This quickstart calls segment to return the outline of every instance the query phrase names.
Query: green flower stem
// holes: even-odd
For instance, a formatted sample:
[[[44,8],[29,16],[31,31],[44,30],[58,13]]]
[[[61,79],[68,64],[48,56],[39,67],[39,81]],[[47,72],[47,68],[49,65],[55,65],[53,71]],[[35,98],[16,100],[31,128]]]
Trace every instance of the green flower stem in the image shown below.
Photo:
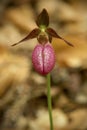
[[[51,83],[50,78],[50,74],[51,73],[47,74],[47,94],[48,106],[49,115],[50,125],[50,130],[53,130],[53,124],[52,111],[52,107],[51,94],[50,87],[51,89],[51,85],[50,81]]]

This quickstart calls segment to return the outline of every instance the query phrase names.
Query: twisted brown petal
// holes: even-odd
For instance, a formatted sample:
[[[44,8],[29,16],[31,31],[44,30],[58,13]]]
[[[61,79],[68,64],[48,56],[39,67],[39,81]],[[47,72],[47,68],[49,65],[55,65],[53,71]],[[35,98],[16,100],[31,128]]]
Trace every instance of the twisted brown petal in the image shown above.
[[[20,43],[30,39],[36,38],[39,34],[40,33],[40,29],[36,28],[37,29],[32,30],[27,36],[18,42],[13,44],[12,46],[16,46],[16,45],[20,44]]]
[[[62,37],[57,34],[55,30],[51,28],[47,28],[46,31],[50,36],[61,39],[62,40],[70,46],[74,47],[73,46],[73,44],[72,44],[66,40]]]

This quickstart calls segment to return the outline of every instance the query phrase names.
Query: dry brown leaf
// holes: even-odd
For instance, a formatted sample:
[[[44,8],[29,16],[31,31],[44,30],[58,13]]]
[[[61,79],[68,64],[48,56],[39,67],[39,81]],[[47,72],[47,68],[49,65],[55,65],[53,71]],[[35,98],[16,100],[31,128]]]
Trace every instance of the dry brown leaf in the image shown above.
[[[73,47],[67,46],[65,43],[60,40],[56,39],[55,38],[53,42],[53,46],[54,48],[56,53],[56,57],[57,63],[61,65],[61,66],[68,67],[77,68],[81,67],[83,68],[87,68],[87,44],[86,39],[85,39],[80,36],[69,36],[66,38],[64,38],[69,40],[67,41],[69,41],[75,46]]]
[[[69,117],[71,121],[69,124],[70,125],[66,128],[71,129],[78,129],[82,130],[87,128],[87,109],[83,108],[85,109],[78,109],[70,113]]]
[[[16,26],[23,30],[28,32],[34,28],[35,27],[34,16],[32,12],[34,11],[29,7],[27,6],[21,6],[17,8],[14,8],[7,10],[6,14],[7,18],[11,21],[16,25],[18,25]]]
[[[7,48],[3,47],[0,45],[0,78],[1,76],[0,81],[0,96],[1,96],[8,90],[12,83],[16,84],[20,83],[25,82],[29,75],[30,64],[27,58],[26,57],[21,55],[20,57],[20,55],[12,54]]]
[[[45,129],[49,130],[49,118],[48,111],[46,110],[42,110],[40,109],[37,113],[37,119],[33,120],[31,120],[29,121],[29,125],[31,129],[32,130],[37,130],[35,129],[42,130],[40,129],[45,130],[47,130]],[[68,123],[68,120],[66,116],[61,110],[57,109],[55,109],[54,111],[53,109],[53,113],[52,111],[53,115],[54,129],[60,129],[60,130],[64,128]]]

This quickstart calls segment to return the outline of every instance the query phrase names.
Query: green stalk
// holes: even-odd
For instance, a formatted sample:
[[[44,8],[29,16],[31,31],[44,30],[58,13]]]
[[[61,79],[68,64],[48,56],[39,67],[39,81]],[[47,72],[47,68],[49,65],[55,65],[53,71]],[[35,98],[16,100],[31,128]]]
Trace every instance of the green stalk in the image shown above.
[[[53,130],[53,124],[52,111],[52,107],[51,94],[50,87],[51,89],[51,83],[50,78],[50,74],[51,73],[47,74],[47,94],[48,106],[49,115],[50,125],[50,130]]]

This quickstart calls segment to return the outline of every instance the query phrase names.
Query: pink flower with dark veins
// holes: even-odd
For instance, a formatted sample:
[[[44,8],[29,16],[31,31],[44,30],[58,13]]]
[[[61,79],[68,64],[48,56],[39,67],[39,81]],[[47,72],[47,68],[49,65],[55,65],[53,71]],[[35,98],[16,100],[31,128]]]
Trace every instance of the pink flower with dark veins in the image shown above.
[[[13,46],[20,44],[22,42],[35,38],[37,38],[39,44],[37,45],[36,46],[34,49],[32,53],[32,62],[34,67],[37,72],[43,75],[45,75],[49,73],[50,73],[50,72],[53,68],[55,64],[55,56],[54,49],[53,49],[51,44],[52,38],[52,37],[61,39],[62,40],[70,46],[74,47],[73,46],[73,45],[62,37],[56,33],[56,31],[50,27],[49,26],[49,16],[46,9],[43,9],[41,13],[39,14],[37,18],[36,23],[38,27],[39,28],[34,28],[28,35],[18,42],[12,45]]]
[[[43,45],[44,44],[40,44],[36,45],[36,46],[33,51],[32,56],[32,62],[34,67],[36,71],[43,75],[45,75],[49,73],[53,68],[55,64],[55,54],[52,46],[49,42],[45,44]]]

